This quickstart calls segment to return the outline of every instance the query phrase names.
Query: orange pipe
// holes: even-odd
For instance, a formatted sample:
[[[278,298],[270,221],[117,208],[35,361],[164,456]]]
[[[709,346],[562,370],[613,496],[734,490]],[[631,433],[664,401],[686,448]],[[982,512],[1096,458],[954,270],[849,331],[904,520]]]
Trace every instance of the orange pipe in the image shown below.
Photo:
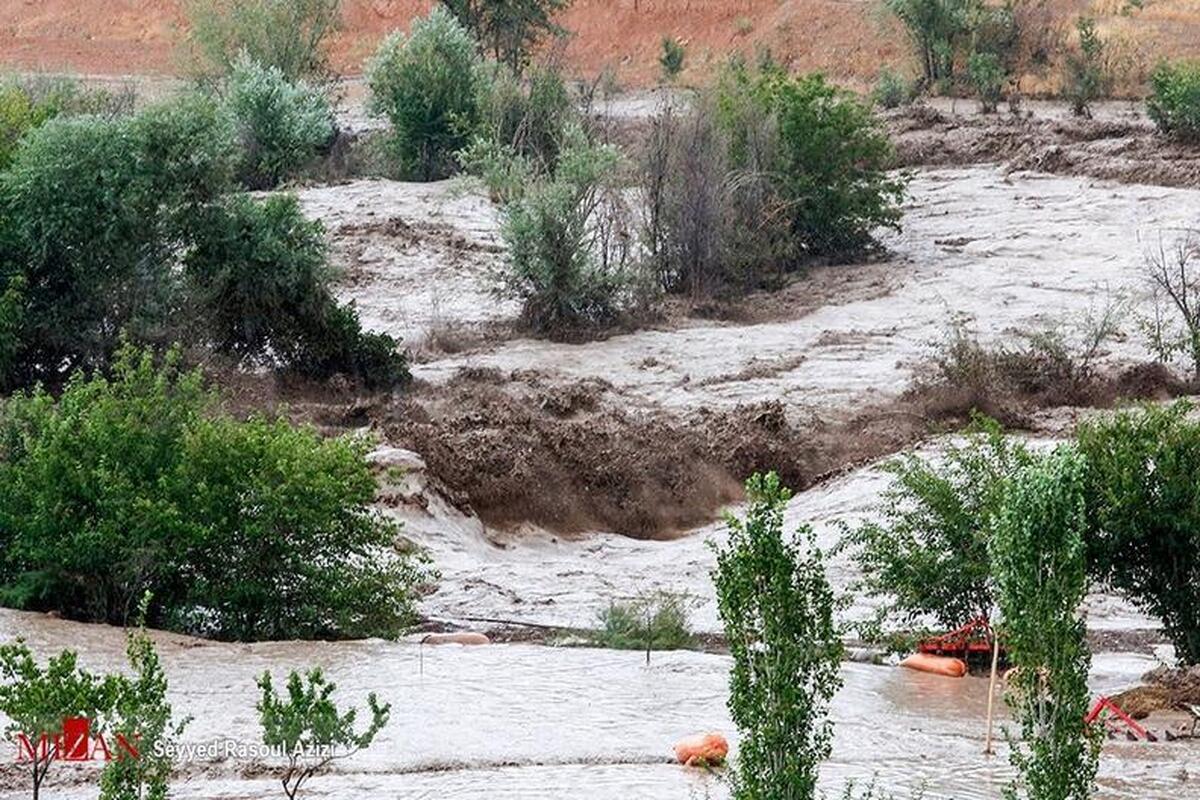
[[[903,660],[900,666],[919,671],[951,677],[960,678],[967,674],[968,669],[966,663],[962,660],[957,658],[933,655],[921,653],[916,653]]]

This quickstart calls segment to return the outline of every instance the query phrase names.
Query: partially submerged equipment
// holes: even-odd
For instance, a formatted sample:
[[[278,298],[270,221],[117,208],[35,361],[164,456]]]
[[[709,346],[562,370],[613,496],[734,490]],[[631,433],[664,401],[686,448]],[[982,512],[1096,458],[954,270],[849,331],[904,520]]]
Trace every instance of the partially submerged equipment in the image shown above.
[[[483,645],[490,644],[490,639],[482,633],[470,632],[458,632],[454,633],[431,633],[421,639],[421,644],[437,645],[444,644],[477,645]]]
[[[976,660],[983,662],[989,661],[997,654],[1000,661],[1004,661],[1006,655],[1002,645],[994,653],[995,633],[987,618],[981,617],[972,620],[956,630],[942,635],[928,638],[920,642],[917,646],[918,653],[956,658],[968,663]]]
[[[958,658],[920,653],[916,653],[900,661],[900,666],[923,672],[957,678],[961,678],[967,674],[968,668],[966,662]]]
[[[729,744],[725,737],[718,733],[707,733],[691,736],[679,741],[674,748],[676,758],[679,763],[688,766],[701,766],[722,764],[726,760],[729,749]]]

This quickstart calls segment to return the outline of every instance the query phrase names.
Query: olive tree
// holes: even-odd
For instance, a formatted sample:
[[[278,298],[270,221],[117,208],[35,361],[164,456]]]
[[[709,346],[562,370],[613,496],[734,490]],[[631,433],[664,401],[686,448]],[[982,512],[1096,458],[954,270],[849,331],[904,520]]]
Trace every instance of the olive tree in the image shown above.
[[[741,735],[740,753],[732,784],[736,800],[808,800],[815,797],[819,766],[830,754],[832,727],[828,717],[829,702],[841,684],[839,669],[843,648],[833,617],[834,596],[825,574],[822,554],[815,548],[811,528],[801,527],[794,538],[784,537],[783,514],[791,495],[775,473],[750,477],[745,487],[749,505],[744,519],[728,516],[729,539],[723,547],[716,547],[716,566],[713,573],[718,605],[733,661],[728,706]]]
[[[1009,673],[1007,698],[1020,734],[1010,734],[1010,760],[1019,773],[1006,796],[1034,800],[1089,800],[1099,761],[1100,733],[1085,722],[1090,696],[1086,679],[1092,658],[1086,643],[1086,628],[1078,610],[1087,592],[1085,541],[1088,519],[1084,495],[1086,468],[1083,460],[1075,450],[1064,447],[1027,465],[1013,479],[997,517],[991,549],[999,605],[1002,610],[1010,659],[1017,667]]]
[[[1200,664],[1200,486],[1195,478],[1200,472],[1200,422],[1188,417],[1193,407],[1185,401],[1166,407],[1150,406],[1082,424],[1077,433],[1078,446],[1087,460],[1087,497],[1090,522],[1089,557],[1094,575],[1161,620],[1180,660],[1187,664]]]

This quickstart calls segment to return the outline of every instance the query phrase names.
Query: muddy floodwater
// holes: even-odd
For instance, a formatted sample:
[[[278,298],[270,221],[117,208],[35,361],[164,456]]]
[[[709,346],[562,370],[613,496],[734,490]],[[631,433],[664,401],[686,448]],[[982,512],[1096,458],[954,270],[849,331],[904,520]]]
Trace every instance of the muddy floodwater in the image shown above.
[[[845,290],[814,310],[755,325],[697,321],[576,345],[510,337],[458,354],[424,357],[414,373],[433,387],[467,367],[538,371],[549,379],[602,378],[629,407],[678,411],[778,399],[792,418],[822,418],[904,390],[929,347],[956,321],[986,340],[1010,338],[1082,316],[1119,294],[1128,297],[1130,321],[1146,306],[1139,268],[1143,251],[1198,219],[1200,192],[1006,171],[998,166],[923,170],[915,173],[902,231],[884,233],[888,262],[845,267]],[[308,796],[335,798],[546,798],[686,800],[727,795],[719,778],[670,763],[672,743],[684,736],[714,729],[736,741],[726,707],[729,659],[723,655],[687,652],[645,654],[527,644],[434,647],[402,642],[224,644],[158,634],[177,713],[194,716],[183,743],[257,742],[255,675],[322,665],[353,703],[375,690],[394,710],[376,745],[312,782]],[[666,541],[639,541],[602,531],[564,537],[529,526],[495,531],[450,500],[417,466],[404,478],[420,501],[383,508],[404,523],[406,536],[427,548],[443,578],[420,610],[435,621],[472,627],[484,619],[570,627],[589,627],[607,604],[658,590],[687,593],[696,630],[718,631],[707,542],[724,536],[721,523],[705,525]],[[517,308],[492,299],[486,277],[502,255],[495,210],[466,185],[357,181],[300,192],[305,212],[326,222],[342,269],[341,294],[356,301],[367,325],[418,342],[448,326],[480,326],[513,319]],[[998,798],[1009,776],[1002,736],[993,757],[983,755],[987,680],[924,675],[885,665],[846,664],[834,706],[835,752],[823,771],[823,786],[835,795],[849,782],[871,783],[900,798]],[[1164,800],[1200,796],[1200,743],[1110,741],[1103,752],[1099,797]],[[799,493],[788,508],[787,525],[812,524],[822,548],[837,544],[840,527],[867,518],[889,478],[874,462]],[[124,639],[120,630],[3,610],[0,639],[22,636],[43,655],[69,646],[90,669],[122,669]],[[233,757],[185,760],[173,792],[179,798],[254,798],[280,795],[268,761]],[[1170,649],[1130,645],[1096,652],[1091,683],[1098,695],[1130,687]],[[1095,632],[1153,632],[1157,624],[1116,597],[1094,593],[1087,602],[1088,627]],[[94,798],[93,773],[60,765],[50,779],[53,797]],[[1146,348],[1130,327],[1103,355],[1110,362],[1145,359]],[[23,775],[9,763],[0,768],[0,798],[24,797]],[[829,564],[831,583],[846,591],[856,578],[853,562],[840,555]],[[873,605],[859,597],[847,612],[852,619],[869,613]],[[935,438],[923,446],[934,455],[943,444]]]

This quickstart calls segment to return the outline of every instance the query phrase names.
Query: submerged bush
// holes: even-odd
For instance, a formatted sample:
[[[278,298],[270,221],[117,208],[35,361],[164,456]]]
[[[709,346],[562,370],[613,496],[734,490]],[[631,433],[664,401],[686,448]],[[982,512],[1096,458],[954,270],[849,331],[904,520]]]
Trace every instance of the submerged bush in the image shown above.
[[[396,31],[382,43],[368,68],[367,79],[371,94],[370,105],[374,113],[385,116],[391,124],[395,155],[403,172],[423,180],[445,178],[454,171],[456,154],[469,143],[478,123],[480,66],[475,42],[468,31],[440,4],[426,17],[415,19],[410,36]]]
[[[1172,64],[1164,63],[1155,70],[1151,79],[1152,96],[1147,100],[1147,112],[1161,132],[1182,141],[1191,142],[1200,141],[1200,62],[1181,62]]]
[[[630,650],[669,650],[686,648],[692,644],[693,637],[689,628],[686,598],[681,595],[661,592],[631,602],[613,603],[600,614],[601,627],[592,637],[593,642],[602,647]]]
[[[917,87],[915,82],[896,71],[884,68],[879,74],[871,94],[872,100],[879,106],[885,109],[894,109],[912,102],[917,97]]]
[[[158,367],[149,353],[125,346],[114,361],[111,378],[75,373],[58,400],[41,390],[13,395],[0,411],[0,597],[6,606],[59,612],[71,618],[125,624],[146,591],[153,592],[147,622],[177,630],[239,640],[314,637],[395,636],[412,617],[413,586],[422,576],[419,559],[396,551],[396,526],[371,508],[376,484],[364,457],[368,443],[355,439],[323,440],[314,430],[267,418],[240,422],[217,413],[198,373],[181,372],[174,352]]]
[[[303,82],[290,82],[280,68],[262,65],[243,56],[234,65],[228,79],[226,103],[235,121],[243,150],[243,159],[240,170],[243,181],[252,189],[270,188],[297,172],[316,156],[321,147],[329,143],[334,133],[333,113],[323,93]]]

